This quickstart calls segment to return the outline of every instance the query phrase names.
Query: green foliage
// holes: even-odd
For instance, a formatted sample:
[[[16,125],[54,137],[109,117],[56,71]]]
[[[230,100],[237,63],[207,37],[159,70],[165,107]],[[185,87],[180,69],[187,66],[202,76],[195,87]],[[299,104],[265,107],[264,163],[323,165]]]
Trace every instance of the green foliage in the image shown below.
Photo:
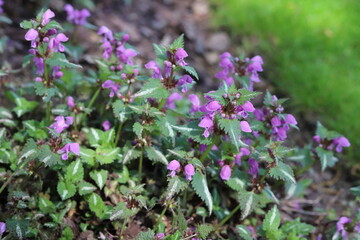
[[[194,189],[196,193],[206,204],[209,210],[209,214],[211,215],[213,208],[213,201],[212,196],[209,190],[207,182],[206,177],[205,175],[197,171],[193,177],[192,182],[191,182]]]
[[[200,238],[202,239],[206,239],[207,237],[214,229],[211,225],[206,224],[202,224],[197,227],[197,233],[198,233]]]
[[[293,171],[290,166],[289,166],[282,162],[278,162],[278,164],[274,167],[270,169],[269,174],[272,178],[279,179],[290,182],[294,184],[296,184],[296,179],[295,179]]]

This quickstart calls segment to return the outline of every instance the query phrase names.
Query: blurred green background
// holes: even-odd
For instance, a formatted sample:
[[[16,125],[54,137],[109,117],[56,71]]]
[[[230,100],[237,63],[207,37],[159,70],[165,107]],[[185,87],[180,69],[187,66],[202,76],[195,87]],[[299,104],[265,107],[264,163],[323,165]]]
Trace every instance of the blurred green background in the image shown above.
[[[357,150],[360,145],[360,139],[357,135],[360,131],[360,13],[360,0],[225,0],[223,1],[211,1],[214,5],[213,17],[215,26],[224,27],[231,33],[233,37],[240,36],[243,41],[242,45],[248,53],[264,55],[265,61],[265,71],[262,75],[278,89],[290,97],[295,110],[305,112],[309,114],[314,113],[313,119],[319,118],[326,126],[343,134],[349,138],[352,144],[350,155],[353,161],[360,156],[360,151]]]

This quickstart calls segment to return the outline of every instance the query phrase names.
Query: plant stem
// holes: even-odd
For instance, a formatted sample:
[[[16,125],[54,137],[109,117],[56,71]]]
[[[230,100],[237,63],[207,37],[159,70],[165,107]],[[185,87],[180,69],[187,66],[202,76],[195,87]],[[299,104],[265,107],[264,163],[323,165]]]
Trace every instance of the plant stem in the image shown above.
[[[165,207],[161,213],[158,219],[154,228],[155,229],[156,229],[158,225],[159,225],[162,218],[165,214],[169,206],[168,202],[166,202],[166,206]]]
[[[95,92],[88,105],[87,108],[91,108],[94,102],[98,96],[101,90],[101,88],[99,87],[96,92]]]
[[[118,144],[121,133],[121,132],[124,122],[119,122],[119,126],[117,132],[115,140],[115,146],[119,145]]]
[[[266,177],[270,171],[270,168],[267,168],[264,174],[261,178],[260,180],[260,184],[262,184],[265,180]]]
[[[216,227],[219,228],[227,222],[240,208],[240,204],[235,208],[233,209],[231,213],[224,218]]]
[[[0,195],[2,192],[11,181],[13,177],[15,174],[15,172],[13,172],[8,179],[2,186],[0,189]]]
[[[138,175],[139,174],[138,180],[138,184],[141,184],[142,178],[142,173],[143,157],[143,153],[144,149],[142,146],[141,153],[139,161]]]
[[[220,136],[216,136],[213,140],[213,142],[209,145],[208,146],[200,158],[200,161],[203,162],[206,158],[214,145],[218,144],[219,140],[220,140]]]
[[[51,110],[51,105],[50,100],[48,103],[47,101],[46,116],[46,121],[49,125],[50,122]]]

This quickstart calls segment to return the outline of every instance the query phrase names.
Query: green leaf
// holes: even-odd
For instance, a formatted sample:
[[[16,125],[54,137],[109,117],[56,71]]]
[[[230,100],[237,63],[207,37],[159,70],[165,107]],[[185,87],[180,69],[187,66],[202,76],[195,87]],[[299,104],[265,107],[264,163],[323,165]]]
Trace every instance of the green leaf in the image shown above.
[[[194,189],[196,193],[206,204],[209,209],[209,214],[211,215],[213,207],[213,201],[212,196],[209,190],[207,183],[206,176],[199,172],[196,172],[194,176],[193,177],[192,182],[191,182]]]
[[[118,158],[118,153],[120,152],[120,148],[112,148],[106,149],[102,148],[98,148],[97,150],[96,148],[96,160],[101,164],[109,164],[114,162],[114,160]]]
[[[39,204],[39,209],[40,209],[42,213],[54,213],[56,212],[56,208],[54,204],[54,203],[47,199],[42,197],[39,197],[39,201],[38,206]]]
[[[296,219],[292,221],[287,221],[281,228],[282,231],[289,234],[289,233],[293,233],[297,236],[301,236],[303,237],[308,235],[313,232],[316,228],[308,224],[304,223],[301,222],[299,218]]]
[[[29,29],[33,28],[33,26],[32,22],[28,20],[25,20],[20,23],[20,27],[24,29]]]
[[[253,240],[252,234],[248,228],[246,226],[242,225],[237,225],[236,228],[240,237],[244,238],[244,240]]]
[[[206,239],[211,232],[214,231],[214,227],[208,224],[202,224],[198,226],[196,232],[200,235],[198,236],[202,239]]]
[[[246,144],[242,142],[240,138],[241,136],[240,122],[238,120],[234,119],[225,119],[221,118],[220,120],[219,118],[219,125],[229,136],[236,147],[236,149],[239,149],[240,147],[247,146]]]
[[[147,232],[143,232],[139,233],[139,234],[136,238],[135,240],[153,240],[155,235],[153,231],[154,230],[148,230]]]
[[[182,210],[180,204],[178,204],[177,211],[176,219],[177,225],[182,232],[186,231],[188,227],[187,226],[187,222],[184,215]]]
[[[244,89],[240,89],[236,92],[240,93],[240,97],[237,101],[236,100],[237,104],[241,105],[245,103],[247,101],[249,101],[254,98],[260,94],[262,93],[258,92],[252,91],[242,88]]]
[[[29,225],[29,221],[25,220],[9,219],[7,220],[6,221],[6,227],[8,232],[9,232],[18,239],[23,239],[26,237],[26,233]]]
[[[135,93],[133,97],[136,98],[151,98],[158,99],[167,98],[169,95],[169,91],[164,88],[163,85],[159,79],[151,79],[146,83],[145,83],[143,87],[136,93]]]
[[[323,148],[319,147],[317,147],[316,150],[317,154],[319,157],[321,162],[322,170],[323,172],[327,167],[331,167],[334,166],[337,161],[337,160],[336,156],[335,158],[332,151],[324,150]]]
[[[199,77],[196,71],[193,67],[186,65],[188,66],[183,66],[182,68],[188,73],[194,77],[198,80],[199,80]]]
[[[65,176],[66,182],[71,183],[76,183],[82,180],[83,180],[84,174],[84,169],[80,159],[78,159],[70,164],[67,168],[67,170]]]
[[[126,202],[121,202],[117,204],[117,205],[112,211],[109,218],[111,222],[112,221],[119,219],[125,219],[129,218],[137,213],[137,210],[133,210],[126,208],[125,203]]]
[[[133,148],[126,148],[124,149],[124,153],[125,155],[123,160],[123,164],[128,164],[131,160],[139,158],[142,153],[141,152],[141,151],[136,149],[136,147],[131,147]]]
[[[156,124],[158,127],[163,136],[170,137],[172,141],[172,145],[175,146],[175,143],[176,135],[172,125],[169,120],[168,118],[164,117],[160,118],[156,121]]]
[[[270,187],[268,186],[267,185],[264,189],[264,191],[268,197],[268,198],[274,202],[279,205],[279,201],[278,199],[272,191]]]
[[[120,122],[123,122],[128,119],[127,118],[130,113],[129,111],[126,111],[126,106],[124,104],[122,100],[117,100],[112,104],[114,116],[120,120]]]
[[[70,227],[65,227],[65,228],[62,232],[61,238],[58,240],[70,240],[74,238],[73,233]]]
[[[22,161],[24,159],[33,159],[37,156],[38,152],[38,149],[36,144],[33,139],[28,139],[28,140],[25,146],[22,151],[18,160],[17,165],[19,165]]]
[[[142,134],[142,133],[144,129],[143,125],[138,122],[135,122],[133,126],[133,131],[137,136],[139,139],[143,139]]]
[[[66,57],[65,54],[58,52],[54,53],[53,53],[50,58],[46,59],[45,62],[47,64],[52,68],[52,67],[56,66],[70,68],[82,68],[82,66],[69,62]]]
[[[182,180],[177,176],[173,176],[175,177],[170,178],[167,189],[165,193],[166,194],[165,199],[167,200],[171,199],[174,195],[178,193],[182,190],[186,188],[187,184],[187,183]]]
[[[156,148],[149,147],[145,147],[145,150],[149,159],[153,161],[163,163],[161,164],[167,165],[168,163],[168,161],[161,151],[154,149]]]
[[[360,197],[360,186],[356,186],[358,187],[354,187],[350,188],[350,192],[355,195],[355,196]]]
[[[316,135],[320,136],[322,139],[326,139],[331,140],[337,137],[341,137],[342,136],[338,133],[334,131],[331,131],[326,128],[318,121],[317,124]]]
[[[95,193],[92,193],[88,201],[89,203],[89,207],[92,212],[94,212],[97,217],[102,218],[103,214],[106,209],[106,207],[103,201],[99,195]]]
[[[210,138],[206,138],[202,135],[205,129],[198,126],[199,122],[200,121],[193,121],[185,125],[180,126],[172,125],[170,126],[174,129],[197,142],[201,144],[205,144],[207,145],[211,144],[211,140]]]
[[[293,171],[290,166],[289,166],[282,162],[278,162],[277,166],[274,167],[270,169],[269,174],[272,177],[276,179],[282,179],[282,180],[291,182],[294,184],[296,184],[296,182]]]
[[[100,189],[102,189],[104,186],[106,182],[108,175],[108,171],[104,170],[97,171],[95,170],[91,172],[90,171],[90,176],[95,182],[99,188]]]
[[[13,110],[16,114],[19,118],[20,117],[26,113],[29,112],[33,111],[38,105],[39,103],[35,101],[29,101],[22,97],[20,97],[13,92],[7,92],[6,94],[16,105],[16,106]]]
[[[43,145],[39,153],[39,160],[45,164],[45,166],[52,166],[57,165],[61,163],[61,155],[56,153],[54,153],[50,150],[50,146],[48,145]]]
[[[130,178],[128,168],[126,166],[122,166],[122,172],[120,173],[118,173],[118,177],[115,180],[119,182],[120,183],[124,184],[124,183],[128,182],[129,178]]]
[[[37,82],[33,85],[35,86],[35,91],[37,95],[42,96],[43,101],[46,102],[50,102],[51,98],[57,95],[60,95],[60,92],[58,88],[56,87],[51,88],[45,87],[43,82]]]
[[[83,181],[78,184],[78,191],[81,196],[88,194],[96,190],[97,189],[93,184]]]
[[[163,47],[159,45],[154,43],[153,45],[154,51],[156,54],[156,56],[162,60],[166,60],[167,58],[166,49]]]
[[[76,187],[71,183],[67,183],[65,182],[59,181],[57,187],[57,191],[60,196],[62,200],[65,200],[75,195],[76,191]]]
[[[280,214],[277,208],[277,205],[274,205],[272,209],[266,214],[263,224],[263,229],[266,231],[274,231],[278,229],[280,225]]]
[[[256,195],[252,192],[250,192],[244,191],[244,192],[240,194],[240,207],[242,211],[242,216],[241,218],[242,220],[246,218],[253,210],[255,203],[255,199],[254,195]]]
[[[88,138],[89,142],[92,147],[99,147],[101,143],[101,138],[103,133],[104,132],[98,129],[92,128],[91,127],[89,131]]]
[[[170,46],[171,50],[172,49],[184,48],[184,34],[181,34],[178,38],[174,40],[174,41]]]
[[[84,162],[90,165],[91,166],[93,166],[95,163],[95,152],[94,150],[82,147],[80,149],[80,159]]]

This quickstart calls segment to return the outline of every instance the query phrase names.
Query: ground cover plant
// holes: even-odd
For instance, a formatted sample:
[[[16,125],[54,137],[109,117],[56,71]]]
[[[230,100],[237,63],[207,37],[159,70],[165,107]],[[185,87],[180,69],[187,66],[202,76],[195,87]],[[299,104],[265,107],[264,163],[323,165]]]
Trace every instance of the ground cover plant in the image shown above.
[[[267,65],[269,79],[278,89],[293,97],[291,104],[295,105],[298,110],[307,112],[311,111],[332,128],[347,135],[355,147],[360,143],[356,133],[360,131],[359,126],[354,119],[358,118],[356,111],[359,107],[358,94],[360,90],[357,77],[359,66],[359,48],[357,48],[360,32],[358,26],[354,23],[359,21],[358,12],[360,8],[359,2],[351,0],[347,1],[303,1],[270,1],[232,0],[228,1],[212,2],[218,7],[214,11],[214,21],[217,26],[226,26],[233,35],[241,36],[244,41],[248,51],[262,52],[268,60]],[[353,164],[355,164],[359,153],[353,148]]]
[[[291,129],[297,130],[297,119],[284,109],[287,99],[279,99],[268,91],[262,95],[252,89],[260,80],[263,62],[262,57],[240,58],[225,52],[220,57],[219,70],[215,77],[219,83],[219,88],[206,93],[194,93],[191,89],[198,79],[195,67],[188,65],[183,34],[167,46],[153,45],[156,59],[151,59],[143,66],[134,63],[139,52],[130,43],[132,37],[125,33],[115,33],[105,26],[98,26],[97,33],[103,37],[99,45],[102,51],[102,56],[94,56],[94,65],[78,65],[68,59],[76,59],[74,48],[77,41],[71,39],[75,34],[64,33],[52,10],[44,9],[34,19],[22,22],[20,26],[26,30],[25,39],[29,45],[29,54],[24,54],[24,66],[31,65],[35,71],[31,83],[15,90],[6,81],[2,82],[6,99],[0,109],[0,212],[0,238],[7,239],[228,239],[359,239],[360,216],[358,208],[349,205],[352,214],[330,221],[325,228],[317,228],[300,219],[282,220],[280,210],[284,200],[302,196],[309,183],[302,175],[319,162],[323,171],[336,164],[338,155],[351,145],[347,138],[318,124],[312,143],[301,149],[284,144]],[[85,27],[89,11],[66,4],[67,20],[77,27]],[[252,105],[253,98],[261,96],[264,102],[258,106]],[[13,73],[3,68],[1,75],[5,78]],[[358,197],[360,187],[354,187],[351,191]]]

